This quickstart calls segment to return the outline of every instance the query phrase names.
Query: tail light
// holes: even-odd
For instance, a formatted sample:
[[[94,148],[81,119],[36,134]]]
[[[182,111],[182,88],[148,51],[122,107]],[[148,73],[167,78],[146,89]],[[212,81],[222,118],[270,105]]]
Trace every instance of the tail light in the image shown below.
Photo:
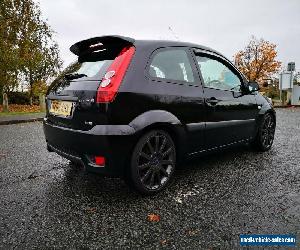
[[[136,49],[132,46],[130,47],[125,47],[115,59],[110,66],[107,71],[101,82],[97,92],[97,96],[96,101],[98,103],[104,103],[113,101],[122,81],[128,67],[134,54],[135,50]]]
[[[96,165],[103,166],[105,165],[105,158],[102,156],[95,156],[94,160]]]

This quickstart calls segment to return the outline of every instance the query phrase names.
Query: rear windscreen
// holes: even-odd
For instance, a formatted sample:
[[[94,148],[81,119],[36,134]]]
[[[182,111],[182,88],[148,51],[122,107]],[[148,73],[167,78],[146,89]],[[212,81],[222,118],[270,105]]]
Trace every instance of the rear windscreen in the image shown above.
[[[80,54],[77,61],[72,63],[54,80],[50,86],[49,92],[56,93],[59,89],[60,91],[72,89],[78,89],[83,88],[83,84],[88,86],[84,87],[85,89],[88,88],[97,89],[100,83],[108,69],[111,64],[121,51],[122,47],[106,49],[84,52]],[[95,84],[91,84],[94,80]]]
[[[62,73],[58,78],[64,78],[67,80],[75,81],[80,80],[80,81],[85,80],[101,80],[105,74],[107,70],[113,61],[119,54],[123,47],[119,47],[105,48],[100,49],[83,51],[78,57],[77,61],[69,65]]]
[[[111,64],[113,60],[103,60],[101,61],[91,61],[79,62],[75,62],[70,65],[64,70],[63,75],[67,80],[84,80],[84,78],[90,78],[85,80],[101,80],[105,74],[108,68]]]
[[[81,63],[77,72],[77,74],[82,75],[82,74],[87,76],[88,77],[94,77],[98,74],[100,73],[102,67],[103,68],[106,66],[103,64],[107,64],[107,61],[101,61],[99,62],[85,62]]]

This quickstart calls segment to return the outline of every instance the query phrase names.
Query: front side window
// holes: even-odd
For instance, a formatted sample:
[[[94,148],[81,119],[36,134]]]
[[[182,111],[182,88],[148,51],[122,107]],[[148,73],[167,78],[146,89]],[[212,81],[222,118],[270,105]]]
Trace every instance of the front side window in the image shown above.
[[[151,77],[163,79],[168,80],[173,80],[177,81],[190,82],[188,83],[194,82],[194,78],[192,68],[189,61],[188,56],[185,50],[179,49],[168,49],[166,50],[162,50],[155,54],[150,65],[149,70],[149,74]]]
[[[241,81],[239,77],[234,73],[224,64],[215,59],[203,56],[196,56],[197,60],[202,76],[204,83],[204,87],[213,88],[222,90],[241,91]]]

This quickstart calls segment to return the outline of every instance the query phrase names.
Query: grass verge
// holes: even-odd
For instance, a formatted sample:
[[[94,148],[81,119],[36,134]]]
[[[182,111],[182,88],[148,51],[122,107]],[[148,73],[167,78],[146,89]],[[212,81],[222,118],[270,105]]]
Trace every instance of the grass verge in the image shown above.
[[[18,115],[22,115],[37,114],[46,114],[43,112],[0,112],[0,116],[9,116]]]

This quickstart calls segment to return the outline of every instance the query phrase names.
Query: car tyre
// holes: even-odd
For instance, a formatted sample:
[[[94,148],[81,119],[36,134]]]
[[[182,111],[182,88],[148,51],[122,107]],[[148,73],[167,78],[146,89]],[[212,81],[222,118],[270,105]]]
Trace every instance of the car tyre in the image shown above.
[[[257,150],[262,152],[270,150],[272,146],[274,140],[275,130],[276,124],[274,116],[270,113],[266,113],[263,118],[259,126],[257,134],[255,138],[252,143],[253,148]]]
[[[170,135],[166,132],[162,130],[152,130],[143,135],[138,141],[132,153],[130,164],[128,167],[125,179],[128,184],[138,192],[144,195],[152,195],[157,193],[164,189],[170,181],[175,170],[176,162],[176,147]]]

